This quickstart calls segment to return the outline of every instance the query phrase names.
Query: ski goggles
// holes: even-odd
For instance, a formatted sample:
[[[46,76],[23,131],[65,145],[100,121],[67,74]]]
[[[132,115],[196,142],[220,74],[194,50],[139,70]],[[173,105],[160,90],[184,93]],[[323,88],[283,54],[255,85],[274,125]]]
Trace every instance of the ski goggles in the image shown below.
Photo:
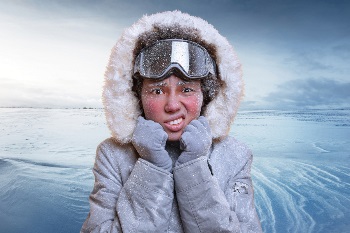
[[[160,40],[151,46],[144,49],[139,53],[135,60],[134,71],[134,75],[138,74],[145,78],[158,79],[165,78],[168,73],[174,69],[178,69],[186,78],[193,79],[200,79],[208,76],[209,73],[214,75],[216,74],[215,63],[205,48],[196,43],[190,41],[177,39],[167,39],[165,40]]]

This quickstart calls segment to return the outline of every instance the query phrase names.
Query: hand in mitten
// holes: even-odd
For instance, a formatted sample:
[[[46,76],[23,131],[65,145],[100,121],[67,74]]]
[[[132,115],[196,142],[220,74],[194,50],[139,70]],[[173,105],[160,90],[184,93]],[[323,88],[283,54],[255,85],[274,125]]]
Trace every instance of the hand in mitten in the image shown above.
[[[208,122],[204,116],[200,116],[197,120],[192,120],[185,128],[180,140],[180,147],[183,151],[179,157],[176,164],[182,164],[194,159],[198,158],[202,156],[208,156],[210,148],[212,143],[212,139],[210,127]]]
[[[171,171],[172,167],[172,161],[168,153],[165,149],[165,147],[168,136],[161,125],[151,120],[146,120],[142,117],[138,117],[137,124],[134,131],[132,139],[132,143],[136,149],[140,156],[142,158],[152,163],[157,166],[166,170]]]

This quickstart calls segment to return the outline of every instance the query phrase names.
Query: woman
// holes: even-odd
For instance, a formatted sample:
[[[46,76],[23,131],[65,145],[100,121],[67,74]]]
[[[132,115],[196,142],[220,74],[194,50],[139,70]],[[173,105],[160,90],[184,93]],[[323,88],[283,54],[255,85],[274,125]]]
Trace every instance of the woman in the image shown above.
[[[83,232],[261,232],[261,226],[254,207],[253,190],[250,174],[252,155],[249,149],[228,135],[243,92],[243,84],[240,65],[231,45],[206,21],[177,11],[160,13],[143,17],[131,27],[125,30],[112,52],[105,76],[105,84],[103,96],[107,122],[113,137],[102,142],[98,148],[94,167],[95,185],[90,197],[90,212],[82,228]]]

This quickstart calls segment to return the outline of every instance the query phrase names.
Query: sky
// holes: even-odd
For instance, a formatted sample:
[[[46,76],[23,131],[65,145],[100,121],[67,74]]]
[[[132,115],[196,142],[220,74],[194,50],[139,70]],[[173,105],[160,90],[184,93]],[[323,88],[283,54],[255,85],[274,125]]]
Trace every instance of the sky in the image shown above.
[[[313,1],[288,0],[284,1],[272,0],[180,0],[176,1],[162,0],[102,0],[98,1],[80,0],[0,0],[0,107],[29,107],[62,108],[102,107],[101,94],[105,69],[113,46],[125,28],[130,26],[143,15],[170,10],[179,10],[204,19],[211,24],[232,43],[243,66],[245,85],[245,97],[241,106],[242,110],[274,109],[350,108],[350,2],[345,0]]]

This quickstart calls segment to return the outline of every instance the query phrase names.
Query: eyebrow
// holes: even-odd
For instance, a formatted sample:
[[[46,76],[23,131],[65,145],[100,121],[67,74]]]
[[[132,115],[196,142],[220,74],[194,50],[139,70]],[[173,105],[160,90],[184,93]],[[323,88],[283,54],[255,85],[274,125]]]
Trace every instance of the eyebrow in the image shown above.
[[[180,86],[193,83],[192,81],[188,81],[182,80],[178,82],[177,85],[181,85]]]
[[[149,86],[153,86],[162,87],[167,86],[167,83],[163,81],[159,81],[159,82],[150,83]],[[193,81],[188,81],[182,80],[178,82],[177,85],[178,86],[182,86],[184,85],[193,83]]]
[[[148,85],[153,86],[161,87],[166,86],[168,85],[164,82],[162,81],[160,82],[155,82]]]

